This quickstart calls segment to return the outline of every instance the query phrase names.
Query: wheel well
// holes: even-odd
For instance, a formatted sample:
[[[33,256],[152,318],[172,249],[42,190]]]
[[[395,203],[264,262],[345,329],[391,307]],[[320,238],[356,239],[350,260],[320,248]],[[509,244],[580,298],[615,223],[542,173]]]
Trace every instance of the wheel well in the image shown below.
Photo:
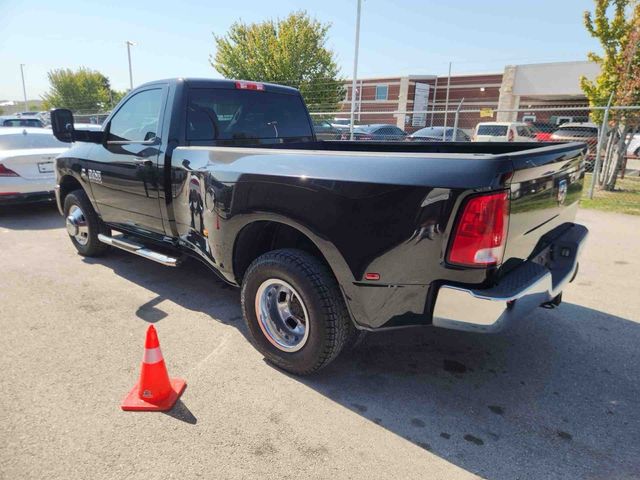
[[[244,274],[252,262],[264,253],[281,248],[296,248],[304,251],[318,258],[332,271],[325,257],[311,239],[297,229],[285,224],[269,221],[258,221],[250,224],[242,229],[235,242],[233,263],[236,280],[240,285]]]
[[[60,204],[64,207],[64,202],[67,195],[73,191],[83,188],[77,179],[70,175],[65,175],[61,180],[59,184],[60,188],[59,194],[60,196]]]

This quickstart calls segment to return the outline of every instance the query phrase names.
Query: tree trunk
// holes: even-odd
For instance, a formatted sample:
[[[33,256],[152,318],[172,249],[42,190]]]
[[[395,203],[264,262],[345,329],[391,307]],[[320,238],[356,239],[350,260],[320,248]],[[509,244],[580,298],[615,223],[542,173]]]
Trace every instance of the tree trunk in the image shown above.
[[[617,177],[625,158],[626,154],[627,138],[631,129],[627,125],[621,124],[617,127],[618,136],[614,151],[612,155],[612,158],[609,164],[609,169],[606,171],[603,189],[609,191],[613,191],[615,188]]]
[[[604,157],[602,161],[600,171],[592,173],[597,177],[597,184],[601,189],[605,183],[606,173],[609,168],[612,158],[613,154],[613,149],[617,139],[618,124],[617,121],[608,133],[607,142]]]

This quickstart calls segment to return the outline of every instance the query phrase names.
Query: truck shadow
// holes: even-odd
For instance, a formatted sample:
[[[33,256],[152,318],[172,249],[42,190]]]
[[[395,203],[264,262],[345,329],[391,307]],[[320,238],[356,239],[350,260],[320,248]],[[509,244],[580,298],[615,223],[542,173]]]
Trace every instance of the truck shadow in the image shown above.
[[[359,348],[344,355],[317,376],[303,379],[292,377],[373,422],[462,468],[485,478],[498,479],[533,478],[633,478],[640,472],[640,352],[640,324],[577,305],[565,303],[555,310],[542,310],[533,314],[527,321],[501,334],[488,336],[436,329],[407,330],[370,335]]]
[[[64,227],[64,220],[60,215],[57,209],[55,202],[40,203],[11,205],[0,206],[0,227],[16,230],[46,230]]]
[[[631,478],[640,471],[640,349],[640,328],[636,322],[565,302],[556,310],[538,310],[526,321],[499,335],[482,335],[428,328],[370,334],[357,349],[344,353],[330,366],[315,376],[291,379],[316,391],[385,429],[470,472],[490,479],[537,478]],[[112,269],[115,273],[156,293],[157,297],[138,308],[136,313],[143,321],[156,322],[167,315],[162,309],[161,300],[168,299],[189,310],[203,312],[220,322],[233,325],[246,337],[239,304],[239,291],[222,283],[204,266],[193,260],[169,273],[166,268],[121,252],[113,252],[105,259],[83,259],[89,263],[99,263]]]
[[[245,334],[240,305],[240,290],[230,286],[222,281],[204,265],[196,260],[190,259],[178,268],[169,268],[113,248],[105,258],[94,258],[84,257],[83,262],[90,264],[99,264],[113,270],[115,274],[139,285],[155,293],[156,297],[138,307],[134,315],[149,323],[155,323],[167,317],[167,313],[162,309],[162,302],[167,299],[188,310],[205,313],[221,323],[237,325],[243,334]]]

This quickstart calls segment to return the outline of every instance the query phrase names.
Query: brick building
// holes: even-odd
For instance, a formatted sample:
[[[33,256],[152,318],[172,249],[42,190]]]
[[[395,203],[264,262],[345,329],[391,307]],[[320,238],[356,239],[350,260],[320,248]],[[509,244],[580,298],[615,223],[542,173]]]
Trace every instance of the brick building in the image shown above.
[[[472,74],[455,74],[451,76],[415,75],[400,77],[383,77],[359,79],[357,83],[355,112],[356,124],[383,123],[395,124],[409,132],[428,126],[453,125],[455,110],[463,100],[462,111],[458,123],[459,128],[470,130],[481,120],[513,121],[526,119],[536,121],[547,121],[557,113],[537,109],[553,106],[586,106],[586,100],[579,87],[579,78],[582,74],[592,79],[598,72],[597,65],[587,62],[562,62],[558,63],[507,66],[503,72]],[[348,118],[351,107],[351,81],[345,81],[346,94],[338,117]],[[485,116],[490,114],[491,118],[481,116],[481,108]],[[428,113],[413,113],[422,111]]]

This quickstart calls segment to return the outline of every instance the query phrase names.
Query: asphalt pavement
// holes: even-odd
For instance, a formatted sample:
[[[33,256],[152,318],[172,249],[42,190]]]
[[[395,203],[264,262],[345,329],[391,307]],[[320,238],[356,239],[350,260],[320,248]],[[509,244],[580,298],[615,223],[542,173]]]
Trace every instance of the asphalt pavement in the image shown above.
[[[117,250],[102,259],[84,259],[73,249],[56,209],[49,206],[0,208],[0,479],[53,479],[332,478],[452,479],[481,477],[495,479],[640,478],[640,217],[582,210],[578,220],[592,230],[577,280],[566,289],[563,304],[555,310],[538,309],[531,317],[499,335],[481,335],[426,328],[369,335],[359,349],[344,355],[318,375],[299,379],[268,365],[246,340],[237,291],[224,285],[195,261],[173,270]],[[147,324],[155,323],[170,375],[186,378],[188,386],[178,405],[169,414],[122,412],[118,404],[137,379]]]

